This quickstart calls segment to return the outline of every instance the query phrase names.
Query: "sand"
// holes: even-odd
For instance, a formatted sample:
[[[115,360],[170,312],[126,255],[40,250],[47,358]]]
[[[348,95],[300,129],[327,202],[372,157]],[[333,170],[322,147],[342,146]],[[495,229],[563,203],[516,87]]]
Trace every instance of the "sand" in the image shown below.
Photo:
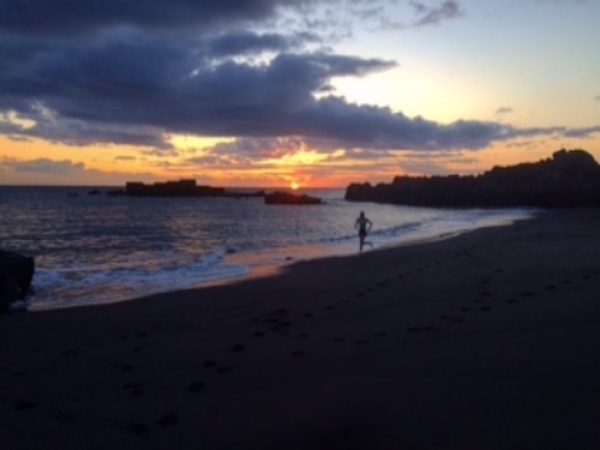
[[[282,275],[226,285],[164,294],[113,305],[0,316],[0,449],[348,449],[531,449],[600,448],[600,209],[542,212],[538,218],[503,227],[485,229],[439,241],[295,264]]]

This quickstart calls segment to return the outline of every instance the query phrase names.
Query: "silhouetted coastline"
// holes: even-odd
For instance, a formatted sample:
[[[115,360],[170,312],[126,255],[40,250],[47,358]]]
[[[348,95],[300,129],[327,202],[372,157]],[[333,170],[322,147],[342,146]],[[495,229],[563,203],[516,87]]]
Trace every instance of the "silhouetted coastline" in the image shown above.
[[[346,190],[345,199],[351,201],[366,201],[417,206],[442,207],[515,207],[526,206],[550,208],[600,206],[600,167],[593,156],[583,150],[567,150],[563,149],[554,153],[551,158],[532,163],[526,163],[505,167],[496,167],[480,175],[458,176],[460,175],[422,177],[397,176],[391,184],[380,184],[373,186],[368,183],[352,183]]]

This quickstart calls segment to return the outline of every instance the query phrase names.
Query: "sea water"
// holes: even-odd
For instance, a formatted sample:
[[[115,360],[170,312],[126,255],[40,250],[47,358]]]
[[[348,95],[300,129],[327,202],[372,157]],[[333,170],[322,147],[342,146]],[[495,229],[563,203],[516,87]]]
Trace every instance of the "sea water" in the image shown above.
[[[301,206],[265,205],[262,198],[158,198],[112,197],[104,195],[111,188],[98,188],[102,195],[90,195],[91,187],[0,187],[0,248],[34,256],[36,264],[32,295],[28,299],[29,309],[46,309],[114,302],[166,291],[200,286],[218,281],[234,280],[301,260],[334,255],[350,255],[358,252],[358,237],[353,223],[361,210],[374,222],[369,238],[375,248],[456,234],[486,226],[507,224],[534,214],[530,209],[436,209],[344,201],[344,189],[310,190],[302,192],[325,199],[325,204]]]

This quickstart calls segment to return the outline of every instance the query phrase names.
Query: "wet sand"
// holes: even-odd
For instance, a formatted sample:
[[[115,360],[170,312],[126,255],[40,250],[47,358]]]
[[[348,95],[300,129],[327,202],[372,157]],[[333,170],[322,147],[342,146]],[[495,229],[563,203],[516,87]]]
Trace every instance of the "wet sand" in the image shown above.
[[[331,449],[431,449],[600,448],[600,209],[543,212],[538,218],[503,227],[485,229],[439,241],[295,264],[281,275],[228,285],[163,294],[120,304],[0,316],[0,449],[199,449]]]

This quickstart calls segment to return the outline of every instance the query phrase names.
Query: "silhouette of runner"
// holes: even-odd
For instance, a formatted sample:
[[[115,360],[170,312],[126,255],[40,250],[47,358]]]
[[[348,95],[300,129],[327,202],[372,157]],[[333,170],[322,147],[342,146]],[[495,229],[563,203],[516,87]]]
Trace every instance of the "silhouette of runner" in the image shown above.
[[[371,229],[373,224],[371,220],[366,217],[364,211],[361,211],[359,216],[355,222],[355,229],[358,229],[359,239],[359,247],[360,253],[362,253],[364,244],[369,244],[372,248],[372,243],[365,240],[368,233]]]

